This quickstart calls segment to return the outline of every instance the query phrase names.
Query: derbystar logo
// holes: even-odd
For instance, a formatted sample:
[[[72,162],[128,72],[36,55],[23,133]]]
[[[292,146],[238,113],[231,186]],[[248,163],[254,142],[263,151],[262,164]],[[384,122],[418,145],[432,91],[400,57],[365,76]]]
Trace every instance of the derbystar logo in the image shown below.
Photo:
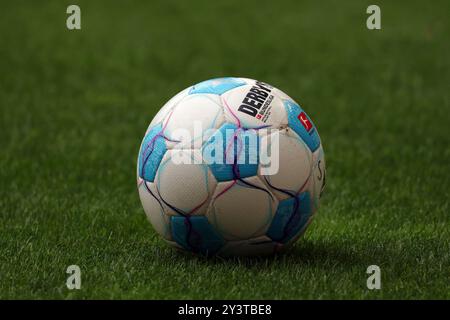
[[[298,118],[301,123],[308,133],[313,127],[313,126],[311,122],[308,118],[305,112],[302,111],[299,115]]]
[[[262,115],[258,113],[268,97],[273,87],[267,84],[257,81],[253,87],[252,87],[244,98],[238,110],[239,111],[247,114],[258,119],[261,119]]]

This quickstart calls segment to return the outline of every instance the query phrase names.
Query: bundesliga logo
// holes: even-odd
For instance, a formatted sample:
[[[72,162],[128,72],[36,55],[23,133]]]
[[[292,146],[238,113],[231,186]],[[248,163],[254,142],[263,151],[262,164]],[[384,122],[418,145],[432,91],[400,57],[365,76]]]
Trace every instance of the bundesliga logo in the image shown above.
[[[298,118],[303,126],[306,130],[308,132],[310,132],[313,127],[312,123],[311,122],[307,116],[305,112],[302,111],[299,115]]]

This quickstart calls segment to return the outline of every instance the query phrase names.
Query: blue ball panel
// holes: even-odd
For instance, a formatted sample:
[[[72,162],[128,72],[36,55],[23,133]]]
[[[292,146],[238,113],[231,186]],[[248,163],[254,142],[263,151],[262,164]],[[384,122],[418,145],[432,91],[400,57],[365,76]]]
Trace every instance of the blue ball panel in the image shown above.
[[[193,216],[189,217],[175,216],[171,218],[172,236],[175,241],[185,249],[207,255],[216,253],[224,244],[224,240],[217,232],[204,216]]]
[[[149,131],[145,137],[140,149],[138,162],[139,166],[139,176],[146,181],[150,182],[154,182],[156,172],[165,153],[167,149],[164,137],[160,134],[162,130],[162,124],[158,124]]]
[[[228,181],[240,178],[244,178],[254,176],[257,174],[259,159],[259,147],[260,143],[258,135],[254,131],[239,129],[235,124],[227,123],[220,127],[214,135],[209,138],[204,147],[203,157],[210,168],[217,181]],[[215,152],[212,153],[212,157],[204,150],[222,141],[221,146],[217,145],[216,147],[221,147],[221,155],[216,156],[221,159],[221,163],[217,163],[215,159]],[[233,154],[227,154],[228,147],[232,142],[233,150],[229,150]],[[236,136],[236,140],[233,142],[233,136],[232,132],[235,132],[239,130]],[[251,141],[257,142],[253,145]],[[240,145],[240,153],[238,148]]]
[[[230,90],[235,88],[246,84],[246,82],[240,79],[231,77],[227,77],[225,78],[219,78],[207,80],[199,83],[195,85],[190,89],[189,94],[205,93],[206,94],[215,94],[220,95]]]
[[[289,125],[302,139],[313,153],[320,145],[320,139],[316,128],[311,120],[298,104],[290,100],[283,100],[284,105],[288,116],[288,121]]]
[[[285,243],[287,242],[299,233],[306,224],[311,214],[311,210],[310,197],[308,192],[303,192],[295,198],[294,197],[283,200],[279,202],[277,210],[272,222],[268,230],[267,235],[269,237],[273,240],[281,243]],[[296,204],[297,206],[297,210],[295,210]]]

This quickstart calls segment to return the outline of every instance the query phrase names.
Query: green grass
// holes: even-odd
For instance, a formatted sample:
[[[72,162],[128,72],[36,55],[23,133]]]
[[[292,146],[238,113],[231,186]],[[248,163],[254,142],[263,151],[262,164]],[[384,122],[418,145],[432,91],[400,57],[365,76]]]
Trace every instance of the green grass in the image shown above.
[[[67,31],[65,10],[70,1],[11,1],[3,3],[0,24],[0,220],[0,298],[259,298],[263,299],[344,298],[437,298],[450,299],[450,219],[449,215],[450,129],[450,52],[449,1],[417,2],[377,1],[382,10],[382,31],[368,31],[365,26],[367,1],[286,2],[253,0],[213,2],[182,1],[141,2],[133,1],[122,6],[106,2],[81,1],[82,31]],[[301,102],[318,127],[325,149],[329,181],[318,215],[306,234],[288,254],[266,259],[206,259],[178,253],[163,243],[146,220],[138,198],[135,182],[135,160],[144,131],[155,113],[176,92],[200,80],[226,75],[243,76],[262,80],[282,89]],[[70,291],[65,287],[67,265],[76,264],[82,268],[82,290]],[[375,263],[382,269],[382,290],[372,292],[366,288],[366,268]]]

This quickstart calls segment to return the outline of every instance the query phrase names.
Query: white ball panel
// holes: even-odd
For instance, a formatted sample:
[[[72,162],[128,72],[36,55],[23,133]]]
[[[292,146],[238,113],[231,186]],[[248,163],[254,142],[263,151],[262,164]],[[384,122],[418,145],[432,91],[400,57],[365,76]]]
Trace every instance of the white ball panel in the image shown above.
[[[278,160],[279,164],[278,172],[274,175],[262,176],[261,178],[264,182],[265,178],[273,187],[284,190],[288,190],[295,194],[304,186],[305,186],[311,174],[312,166],[312,155],[308,148],[296,134],[291,129],[287,128],[270,134],[270,135],[261,137],[261,148],[265,147],[270,148],[270,140],[267,142],[268,139],[275,138],[276,134],[278,136],[279,146]],[[271,189],[277,197],[281,200],[288,198],[289,196],[274,189]],[[261,164],[258,172],[261,174]]]
[[[259,179],[258,176],[242,179],[251,184],[268,191],[270,193],[247,186],[231,182],[224,182],[218,183],[209,209],[207,215],[209,221],[222,235],[227,240],[245,240],[264,235],[268,228],[272,220],[278,202],[276,199]]]
[[[200,163],[176,163],[177,159],[186,159],[190,158],[194,161],[201,161],[197,150],[169,150],[166,153],[158,169],[156,177],[156,183],[160,196],[166,204],[165,208],[168,215],[179,215],[176,211],[170,208],[171,206],[193,215],[200,215],[205,214],[209,203],[210,197],[217,183],[207,165]]]
[[[142,181],[138,188],[140,199],[145,212],[148,219],[151,223],[156,232],[161,235],[164,239],[168,240],[172,239],[171,235],[170,226],[170,219],[165,213],[159,202],[150,194],[149,189],[153,194],[153,195],[157,196],[157,192],[154,184],[149,182]]]
[[[184,97],[177,105],[169,117],[165,119],[166,120],[164,133],[166,137],[172,140],[177,140],[177,143],[168,143],[169,148],[200,148],[209,136],[204,135],[206,130],[218,128],[224,121],[223,110],[219,96],[212,94],[195,94]]]

